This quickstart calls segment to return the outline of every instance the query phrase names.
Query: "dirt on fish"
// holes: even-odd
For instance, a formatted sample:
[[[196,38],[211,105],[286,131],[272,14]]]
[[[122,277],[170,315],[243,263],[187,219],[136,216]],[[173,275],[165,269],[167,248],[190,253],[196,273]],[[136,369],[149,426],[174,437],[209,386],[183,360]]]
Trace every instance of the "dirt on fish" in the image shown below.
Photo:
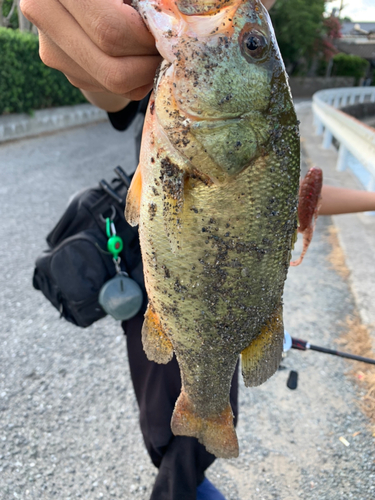
[[[284,333],[282,296],[297,228],[297,210],[300,169],[300,145],[297,120],[284,68],[267,11],[258,0],[231,0],[220,2],[180,0],[172,4],[163,0],[138,0],[137,8],[156,39],[157,48],[165,59],[157,76],[145,121],[139,165],[128,194],[126,216],[131,225],[138,224],[149,303],[142,332],[143,345],[149,359],[166,364],[175,353],[181,371],[182,389],[172,419],[172,431],[176,434],[196,437],[216,456],[228,458],[238,456],[238,445],[229,398],[232,377],[240,355],[243,378],[247,386],[259,386],[277,371],[282,355]]]

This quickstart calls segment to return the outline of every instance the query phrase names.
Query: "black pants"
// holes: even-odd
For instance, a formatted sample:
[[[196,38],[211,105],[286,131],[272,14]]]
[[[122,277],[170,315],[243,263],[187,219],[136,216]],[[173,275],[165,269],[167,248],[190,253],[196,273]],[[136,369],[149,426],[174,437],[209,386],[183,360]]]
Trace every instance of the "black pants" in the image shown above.
[[[200,444],[196,438],[173,435],[170,426],[171,418],[175,403],[180,393],[181,387],[180,371],[175,357],[165,366],[148,360],[143,349],[141,338],[141,329],[143,321],[143,314],[138,315],[122,324],[126,334],[127,348],[131,375],[136,397],[140,411],[140,425],[147,450],[154,465],[159,469],[150,500],[196,500],[196,487],[204,480],[204,472],[215,460],[215,456],[207,452],[204,446]],[[238,413],[237,399],[238,395],[238,364],[233,377],[230,398],[236,424]]]

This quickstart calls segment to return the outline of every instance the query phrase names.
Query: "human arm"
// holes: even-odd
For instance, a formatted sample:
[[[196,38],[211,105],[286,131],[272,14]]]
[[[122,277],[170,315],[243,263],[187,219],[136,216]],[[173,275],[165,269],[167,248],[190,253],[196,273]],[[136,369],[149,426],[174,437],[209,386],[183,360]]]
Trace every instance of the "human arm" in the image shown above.
[[[349,189],[323,185],[321,195],[322,195],[321,204],[319,212],[319,215],[330,215],[350,213],[369,211],[375,211],[375,192]]]
[[[104,110],[111,113],[120,111],[126,107],[131,101],[131,100],[123,96],[107,92],[92,92],[80,89],[82,93],[89,102],[95,106]]]

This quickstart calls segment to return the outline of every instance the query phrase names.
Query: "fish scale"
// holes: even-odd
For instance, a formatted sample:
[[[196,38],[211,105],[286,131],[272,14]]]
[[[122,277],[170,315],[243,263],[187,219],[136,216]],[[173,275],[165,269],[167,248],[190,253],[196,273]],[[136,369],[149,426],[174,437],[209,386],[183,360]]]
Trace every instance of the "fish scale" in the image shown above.
[[[158,49],[165,59],[157,78],[146,116],[139,165],[128,194],[126,216],[131,225],[138,224],[149,304],[142,332],[143,345],[149,359],[166,364],[175,353],[181,371],[182,389],[170,424],[174,433],[197,437],[211,453],[226,458],[238,456],[238,446],[229,399],[231,381],[239,356],[242,352],[242,371],[246,386],[260,385],[276,371],[281,358],[283,341],[282,296],[297,226],[297,206],[299,179],[299,143],[298,126],[284,69],[267,12],[257,0],[218,3],[200,0],[177,2],[138,0],[138,9],[156,39]]]

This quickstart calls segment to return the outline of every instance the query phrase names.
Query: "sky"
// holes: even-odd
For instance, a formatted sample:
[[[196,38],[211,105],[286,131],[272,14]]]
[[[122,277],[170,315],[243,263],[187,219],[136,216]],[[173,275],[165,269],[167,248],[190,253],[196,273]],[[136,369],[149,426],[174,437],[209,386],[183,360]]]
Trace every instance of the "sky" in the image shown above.
[[[360,22],[362,21],[375,22],[375,0],[344,0],[344,4],[345,6],[341,14],[343,17],[347,16],[351,18],[354,22]],[[341,2],[340,0],[337,0],[327,3],[328,8],[330,11],[334,7],[340,7]]]

